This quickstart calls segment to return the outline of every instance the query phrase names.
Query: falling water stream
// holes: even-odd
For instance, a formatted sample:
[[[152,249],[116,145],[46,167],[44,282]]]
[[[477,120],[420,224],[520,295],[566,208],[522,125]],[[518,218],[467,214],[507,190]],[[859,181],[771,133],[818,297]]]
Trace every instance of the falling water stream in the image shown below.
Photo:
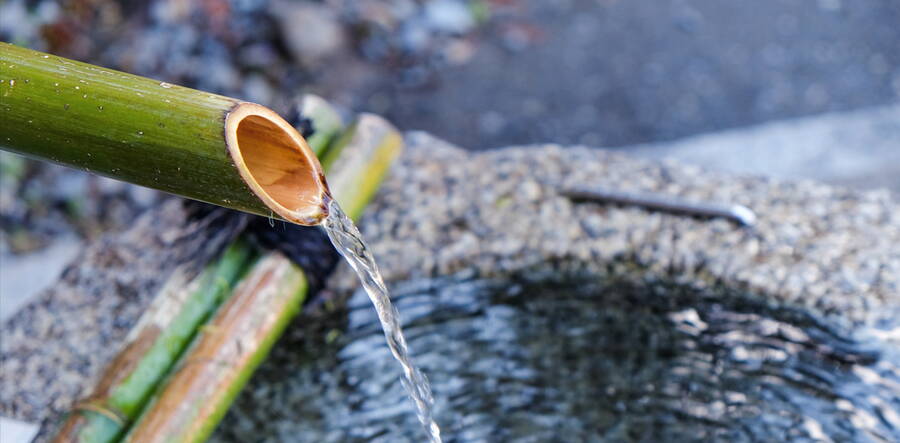
[[[440,429],[433,417],[433,398],[428,380],[411,361],[406,341],[401,328],[398,311],[391,302],[389,293],[372,255],[362,238],[358,229],[352,221],[342,210],[336,201],[331,199],[328,206],[329,214],[322,225],[332,243],[355,271],[375,308],[389,347],[394,357],[401,365],[403,372],[402,382],[414,403],[419,420],[425,428],[431,442],[441,442]]]

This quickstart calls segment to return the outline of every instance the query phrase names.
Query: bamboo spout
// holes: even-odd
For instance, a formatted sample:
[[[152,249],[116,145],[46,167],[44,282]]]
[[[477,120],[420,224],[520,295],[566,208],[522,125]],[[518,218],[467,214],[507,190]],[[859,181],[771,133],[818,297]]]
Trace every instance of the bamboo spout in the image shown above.
[[[319,224],[327,215],[328,189],[318,160],[301,135],[275,112],[263,106],[82,63],[0,42],[0,148],[189,198],[264,216],[275,215],[288,221],[304,225]]]
[[[226,146],[240,175],[257,197],[282,218],[303,225],[315,225],[328,214],[327,201],[329,194],[323,171],[318,159],[305,140],[292,126],[270,109],[253,103],[240,103],[226,116],[225,127]]]

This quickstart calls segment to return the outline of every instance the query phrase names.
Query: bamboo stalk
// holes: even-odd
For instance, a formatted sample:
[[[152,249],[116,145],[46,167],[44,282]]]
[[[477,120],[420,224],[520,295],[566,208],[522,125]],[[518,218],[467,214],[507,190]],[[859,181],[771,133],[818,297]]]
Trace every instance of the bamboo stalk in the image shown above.
[[[271,253],[254,268],[231,297],[204,329],[182,361],[181,368],[172,375],[127,435],[124,441],[139,442],[195,442],[205,440],[225,414],[228,408],[289,322],[298,312],[307,289],[302,271],[278,253]],[[335,155],[333,176],[341,186],[334,188],[334,194],[351,217],[358,218],[373,194],[373,190],[356,188],[361,183],[378,185],[402,147],[402,137],[387,122],[374,116],[362,115],[349,131],[356,133],[341,138],[348,141],[329,150],[327,156]],[[346,157],[362,155],[370,162],[350,162]],[[372,177],[360,180],[345,178],[360,175]],[[298,290],[294,295],[289,295],[291,287]]]
[[[250,247],[245,243],[239,241],[230,246],[217,261],[211,264],[192,281],[188,281],[185,268],[178,269],[125,340],[123,349],[101,374],[91,393],[75,406],[53,441],[76,441],[109,442],[118,437],[137,416],[157,385],[168,372],[195,334],[200,324],[211,315],[224,297],[229,294],[241,271],[245,269],[252,255]]]
[[[402,136],[391,124],[381,117],[373,114],[363,113],[358,116],[348,129],[335,141],[333,146],[324,154],[322,162],[328,170],[341,171],[367,171],[367,173],[348,174],[344,173],[331,174],[330,179],[334,197],[347,215],[354,219],[360,215],[377,190],[392,164],[401,151],[403,143]]]
[[[0,112],[4,124],[0,126],[0,148],[201,201],[266,216],[276,215],[288,221],[308,225],[318,224],[327,214],[326,202],[328,191],[320,164],[301,135],[272,110],[259,105],[86,64],[0,42]]]
[[[216,314],[215,319],[206,326],[160,395],[153,400],[148,409],[128,435],[126,441],[148,442],[153,441],[168,442],[201,441],[210,433],[221,418],[234,398],[252,374],[252,370],[239,371],[234,368],[255,368],[261,363],[280,334],[272,334],[271,331],[282,331],[299,310],[306,293],[307,284],[302,271],[287,258],[278,252],[266,255],[242,281],[234,293]]]
[[[92,390],[70,413],[53,440],[58,442],[71,441],[109,442],[120,436],[137,416],[162,378],[170,371],[174,363],[183,352],[196,332],[227,296],[239,273],[246,270],[252,251],[243,240],[238,240],[225,250],[220,259],[189,283],[183,268],[176,271],[150,305],[124,342],[123,349],[102,372]],[[335,110],[324,99],[309,95],[303,98],[301,115],[312,120],[316,131],[310,139],[310,147],[318,155],[324,155],[330,141],[338,134],[343,124]]]
[[[307,138],[307,143],[321,160],[327,148],[344,127],[344,123],[340,115],[334,107],[324,99],[316,95],[308,94],[301,99],[300,112],[301,117],[312,120],[314,133]]]

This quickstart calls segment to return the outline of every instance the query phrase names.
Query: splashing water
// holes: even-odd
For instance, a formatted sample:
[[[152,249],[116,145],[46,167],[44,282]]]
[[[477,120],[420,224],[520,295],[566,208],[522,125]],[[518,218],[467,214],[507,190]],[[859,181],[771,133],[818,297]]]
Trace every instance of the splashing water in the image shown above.
[[[387,343],[393,355],[402,367],[403,373],[402,382],[414,403],[419,420],[425,428],[431,442],[441,442],[440,429],[433,417],[433,399],[429,382],[422,372],[412,364],[404,335],[401,328],[398,311],[391,302],[388,291],[371,253],[364,242],[358,229],[333,198],[328,205],[329,214],[322,225],[333,245],[356,272],[364,289],[373,303],[382,326]]]

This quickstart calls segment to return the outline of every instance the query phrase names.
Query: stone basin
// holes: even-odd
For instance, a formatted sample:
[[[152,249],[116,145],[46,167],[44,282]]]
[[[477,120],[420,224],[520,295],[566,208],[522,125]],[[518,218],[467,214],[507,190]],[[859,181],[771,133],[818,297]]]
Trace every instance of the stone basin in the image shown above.
[[[409,325],[411,346],[435,382],[439,422],[461,441],[546,440],[559,436],[567,440],[768,439],[868,441],[900,440],[900,358],[900,209],[887,192],[860,192],[818,184],[716,174],[678,163],[643,160],[604,150],[546,145],[468,153],[424,133],[408,133],[406,150],[360,224],[390,285],[398,289],[399,306]],[[127,233],[88,248],[58,284],[3,326],[4,379],[15,373],[17,384],[4,383],[0,414],[29,421],[54,420],[112,354],[167,271],[193,241],[180,202],[170,201]],[[385,351],[376,343],[352,273],[342,266],[329,280],[327,292],[291,327],[237,401],[213,439],[231,441],[290,439],[416,441],[420,438]],[[759,222],[751,229],[720,219],[704,220],[612,205],[573,202],[557,193],[556,184],[605,187],[632,192],[658,192],[693,200],[745,205],[756,212]],[[456,327],[438,327],[448,316],[460,319]]]

